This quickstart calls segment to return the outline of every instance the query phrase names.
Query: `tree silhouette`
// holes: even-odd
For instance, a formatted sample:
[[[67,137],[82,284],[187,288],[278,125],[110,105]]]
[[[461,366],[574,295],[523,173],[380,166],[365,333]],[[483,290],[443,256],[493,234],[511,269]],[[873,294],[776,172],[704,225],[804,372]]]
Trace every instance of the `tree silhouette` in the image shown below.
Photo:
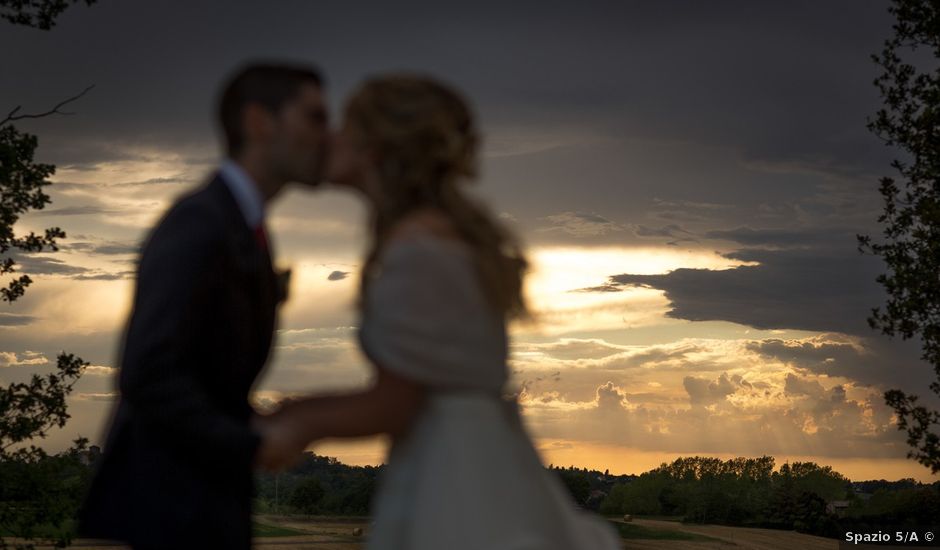
[[[45,250],[57,251],[56,239],[67,237],[60,227],[47,228],[43,236],[32,233],[18,238],[14,233],[14,226],[21,215],[31,210],[41,210],[51,201],[43,188],[52,183],[47,179],[56,172],[53,165],[34,162],[34,153],[38,143],[37,136],[19,131],[12,123],[17,120],[46,117],[55,114],[65,115],[72,114],[59,109],[80,98],[93,87],[88,87],[83,92],[58,104],[50,110],[36,114],[17,114],[21,107],[17,105],[0,123],[0,276],[14,273],[16,262],[8,253],[14,248],[24,252],[41,252]],[[11,302],[22,296],[32,281],[28,275],[22,275],[9,282],[6,288],[0,288],[0,300]]]
[[[14,24],[37,28],[43,30],[50,30],[55,24],[56,18],[69,7],[77,3],[82,2],[89,6],[98,0],[0,0],[0,18]]]
[[[891,163],[898,176],[881,178],[880,192],[884,201],[884,209],[878,220],[883,226],[881,242],[874,242],[870,236],[859,236],[859,249],[883,257],[888,271],[877,278],[889,297],[884,308],[874,308],[868,321],[871,327],[889,336],[900,335],[904,340],[919,336],[922,341],[922,358],[933,366],[936,377],[929,389],[940,397],[940,236],[940,43],[940,4],[931,0],[894,0],[889,12],[895,17],[894,36],[886,40],[882,53],[871,56],[884,72],[875,81],[884,103],[867,125],[870,130],[902,154]],[[940,439],[936,430],[940,420],[940,412],[918,404],[918,396],[896,389],[885,392],[885,400],[897,413],[899,430],[907,430],[908,455],[937,473],[940,469]]]
[[[52,457],[29,441],[45,437],[51,428],[64,426],[68,419],[66,398],[87,365],[82,359],[63,352],[58,357],[55,371],[44,376],[35,373],[28,383],[12,383],[0,390],[0,536],[15,535],[23,540],[16,548],[32,548],[30,540],[38,536],[54,539],[58,547],[68,545],[70,532],[63,528],[64,522],[75,514],[87,480],[87,468],[83,463],[87,448],[87,440],[80,437],[68,451]],[[43,234],[15,235],[14,226],[23,213],[44,208],[51,200],[44,190],[55,170],[54,165],[34,162],[34,154],[38,144],[38,137],[17,129],[13,123],[20,120],[72,114],[61,109],[89,92],[89,88],[41,113],[20,113],[21,106],[14,107],[0,122],[0,275],[14,275],[16,263],[12,251],[31,253],[57,250],[56,239],[65,238],[65,232],[57,227],[46,229]],[[16,24],[47,30],[54,25],[56,17],[72,3],[64,0],[0,0],[0,18]],[[32,281],[28,275],[20,275],[0,289],[0,301],[11,303],[23,296]],[[7,541],[0,537],[0,548],[8,547]],[[84,0],[89,6],[95,0]]]

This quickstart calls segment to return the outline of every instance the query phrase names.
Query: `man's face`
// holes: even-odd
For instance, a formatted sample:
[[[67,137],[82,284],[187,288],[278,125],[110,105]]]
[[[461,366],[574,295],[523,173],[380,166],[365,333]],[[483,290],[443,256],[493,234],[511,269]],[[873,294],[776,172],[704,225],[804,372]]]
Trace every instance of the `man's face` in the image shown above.
[[[273,167],[284,181],[294,181],[309,185],[316,185],[320,182],[329,139],[328,116],[324,99],[320,87],[312,83],[303,85],[291,100],[285,103],[276,116],[276,128],[271,145],[271,150]]]

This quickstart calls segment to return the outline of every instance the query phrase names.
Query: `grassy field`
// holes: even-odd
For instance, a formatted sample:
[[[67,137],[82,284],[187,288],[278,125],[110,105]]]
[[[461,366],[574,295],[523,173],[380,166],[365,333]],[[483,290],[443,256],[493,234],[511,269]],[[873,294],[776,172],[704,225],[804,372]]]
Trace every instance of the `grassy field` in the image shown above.
[[[306,534],[305,532],[275,525],[264,524],[254,521],[252,525],[253,536],[257,538],[296,536],[301,536]]]
[[[685,541],[722,542],[718,539],[703,535],[670,528],[662,528],[650,527],[634,523],[611,522],[624,540],[654,540]]]
[[[611,522],[620,533],[625,548],[640,550],[688,549],[693,550],[794,550],[838,550],[837,540],[800,534],[790,531],[691,524],[684,524],[670,519],[655,519],[639,518],[627,523],[611,518]],[[256,517],[253,527],[255,534],[254,548],[268,550],[363,550],[369,529],[369,518],[261,515]],[[73,542],[73,548],[112,550],[125,547],[100,541],[81,539]]]

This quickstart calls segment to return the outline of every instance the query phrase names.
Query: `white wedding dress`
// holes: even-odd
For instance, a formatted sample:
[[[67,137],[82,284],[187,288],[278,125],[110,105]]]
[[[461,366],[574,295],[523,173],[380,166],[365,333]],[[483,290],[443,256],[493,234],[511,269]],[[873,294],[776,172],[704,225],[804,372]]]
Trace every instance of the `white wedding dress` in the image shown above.
[[[424,234],[409,236],[389,244],[380,257],[380,271],[367,290],[360,333],[361,347],[375,364],[429,387],[428,403],[406,436],[394,443],[373,506],[374,523],[367,547],[371,550],[602,550],[622,548],[611,527],[599,518],[577,509],[560,480],[543,467],[520,421],[516,407],[499,397],[507,378],[507,340],[504,321],[489,308],[468,250],[460,243]]]

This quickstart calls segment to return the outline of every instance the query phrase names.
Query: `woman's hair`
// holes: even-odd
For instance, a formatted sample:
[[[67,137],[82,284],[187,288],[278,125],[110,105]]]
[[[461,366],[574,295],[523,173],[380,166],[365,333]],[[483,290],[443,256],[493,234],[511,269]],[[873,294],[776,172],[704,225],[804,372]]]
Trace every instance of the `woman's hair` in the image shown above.
[[[379,254],[394,226],[410,213],[423,208],[435,208],[444,212],[461,238],[471,249],[485,294],[496,311],[510,318],[527,316],[527,312],[522,293],[522,280],[527,263],[514,237],[496,221],[488,210],[464,194],[460,184],[475,178],[479,138],[472,114],[465,102],[456,91],[430,78],[415,75],[397,74],[378,77],[367,81],[353,94],[346,107],[346,119],[355,137],[375,154],[379,164],[381,195],[372,220],[373,240],[363,269],[362,286],[364,291],[375,269]]]

